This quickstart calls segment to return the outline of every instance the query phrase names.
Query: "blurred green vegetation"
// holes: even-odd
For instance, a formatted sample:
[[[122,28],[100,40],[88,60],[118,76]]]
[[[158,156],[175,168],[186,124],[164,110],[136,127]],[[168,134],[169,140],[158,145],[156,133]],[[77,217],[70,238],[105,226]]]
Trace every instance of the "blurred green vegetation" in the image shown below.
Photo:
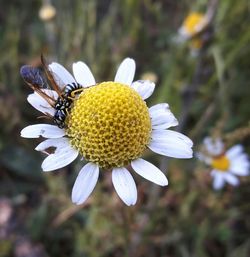
[[[168,188],[161,188],[136,176],[139,194],[137,206],[127,207],[117,197],[112,186],[109,172],[103,172],[95,190],[87,204],[83,206],[74,206],[70,199],[71,189],[82,163],[77,163],[60,171],[43,174],[40,167],[42,156],[33,150],[38,142],[20,138],[20,130],[26,125],[36,123],[38,114],[27,102],[26,98],[30,91],[20,78],[19,71],[21,65],[25,64],[40,65],[40,54],[43,53],[49,61],[57,61],[71,70],[71,65],[74,61],[83,60],[90,66],[98,81],[111,80],[114,76],[117,65],[127,56],[134,58],[137,64],[136,79],[142,78],[147,71],[153,73],[157,79],[155,94],[148,100],[149,107],[158,102],[168,102],[173,112],[180,121],[180,130],[190,136],[194,141],[196,149],[206,134],[215,133],[224,136],[228,133],[237,135],[229,138],[228,144],[242,143],[250,153],[249,126],[250,110],[249,106],[250,92],[249,82],[250,56],[250,3],[246,0],[220,0],[215,10],[215,16],[212,22],[208,42],[195,56],[191,54],[189,42],[178,43],[178,30],[186,15],[193,10],[206,12],[212,1],[202,0],[193,1],[181,0],[177,1],[137,0],[88,0],[62,1],[54,0],[52,3],[56,9],[56,15],[52,20],[44,21],[39,18],[38,14],[43,2],[36,0],[25,1],[17,0],[10,1],[0,0],[0,200],[0,257],[34,257],[47,256],[74,257],[139,256],[190,257],[250,257],[250,178],[242,178],[239,188],[226,187],[220,192],[213,192],[208,169],[198,163],[196,159],[181,161],[168,159],[167,175],[170,182]],[[159,156],[150,155],[148,159],[157,164],[163,163]],[[244,128],[246,133],[236,133],[239,128]]]

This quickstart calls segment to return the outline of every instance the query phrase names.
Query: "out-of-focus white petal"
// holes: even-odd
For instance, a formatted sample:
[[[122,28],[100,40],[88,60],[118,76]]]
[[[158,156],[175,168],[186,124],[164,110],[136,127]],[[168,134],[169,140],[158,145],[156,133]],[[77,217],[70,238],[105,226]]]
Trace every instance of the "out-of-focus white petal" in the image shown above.
[[[61,64],[54,62],[52,62],[49,66],[50,70],[52,71],[52,75],[57,85],[62,89],[66,86],[64,85],[70,84],[74,82],[75,82],[75,80],[72,75],[68,72],[68,70],[64,68]]]
[[[230,159],[232,159],[236,157],[242,153],[244,149],[242,145],[238,144],[239,145],[236,145],[232,147],[226,152],[226,156]]]
[[[134,60],[130,58],[125,58],[118,68],[117,73],[116,73],[114,81],[117,82],[128,85],[131,85],[133,81],[135,73],[136,66]]]
[[[154,91],[155,87],[155,83],[152,82],[148,80],[139,80],[134,82],[133,82],[131,86],[142,98],[144,100],[150,97]]]
[[[196,33],[198,33],[202,31],[207,24],[208,23],[208,19],[205,15],[204,18],[197,24],[196,24],[194,28],[195,28]]]
[[[207,164],[211,164],[212,160],[211,158],[207,156],[200,152],[196,152],[195,155],[195,157],[201,161],[205,162]]]
[[[85,202],[92,192],[98,180],[99,174],[99,166],[93,163],[87,163],[81,170],[78,175],[73,187],[72,194],[72,202],[79,205]]]
[[[117,193],[124,203],[129,206],[135,204],[137,200],[137,190],[136,185],[132,176],[127,169],[122,167],[123,168],[114,168],[112,172],[112,181],[115,189]]]
[[[30,125],[21,130],[21,137],[28,138],[38,138],[41,136],[45,138],[60,138],[64,136],[65,135],[65,131],[54,125],[46,124],[37,124],[33,125]]]
[[[166,186],[168,185],[168,181],[166,177],[163,173],[162,171],[152,164],[151,163],[139,158],[131,162],[131,165],[135,172],[146,179],[161,186]]]
[[[230,184],[234,186],[237,186],[239,183],[239,179],[234,175],[228,172],[227,171],[224,175],[224,179]]]
[[[224,145],[221,139],[217,138],[214,139],[209,137],[206,137],[203,142],[205,146],[207,151],[212,155],[219,155],[223,153],[224,151]]]
[[[184,41],[188,39],[191,35],[190,34],[186,29],[184,26],[181,26],[179,30],[178,31],[179,35],[180,35],[182,40]]]
[[[193,152],[191,148],[192,146],[192,142],[189,138],[182,134],[174,131],[166,130],[153,130],[151,134],[152,139],[148,146],[151,150],[159,154],[176,158],[192,158],[193,154]]]
[[[151,118],[152,124],[152,128],[155,129],[165,129],[173,126],[177,126],[178,124],[178,122],[174,115],[172,113],[169,108],[169,105],[166,103],[161,103],[163,104],[158,104],[153,106],[149,108],[149,113]]]
[[[213,187],[215,190],[219,190],[224,186],[225,182],[223,174],[221,172],[214,170],[211,173],[212,178],[213,176]]]
[[[45,158],[42,164],[42,167],[43,171],[50,171],[59,169],[66,166],[72,162],[76,159],[78,155],[78,151],[70,146],[71,145],[63,145],[62,141],[61,143],[60,141],[54,153]],[[38,145],[36,149],[40,146]],[[40,148],[42,148],[41,145]]]
[[[249,165],[247,166],[239,165],[235,165],[237,166],[231,166],[230,168],[230,172],[236,175],[241,176],[245,176],[249,175]]]
[[[233,160],[230,160],[230,168],[229,168],[232,173],[237,175],[240,176],[245,176],[249,175],[250,169],[250,163],[247,155],[245,154],[241,154],[238,156],[233,158]]]
[[[73,73],[75,77],[77,82],[84,87],[87,87],[95,85],[96,83],[95,79],[91,71],[87,65],[83,62],[79,61],[79,62],[73,64]]]
[[[228,157],[226,158],[229,158],[231,163],[237,162],[238,163],[249,163],[249,158],[247,154],[245,153],[241,153],[239,154],[234,156],[230,158]]]

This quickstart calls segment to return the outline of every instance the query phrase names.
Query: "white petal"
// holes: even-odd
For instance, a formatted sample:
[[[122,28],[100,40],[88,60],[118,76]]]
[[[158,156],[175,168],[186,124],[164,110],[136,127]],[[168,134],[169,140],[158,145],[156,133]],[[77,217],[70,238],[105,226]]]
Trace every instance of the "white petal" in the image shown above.
[[[218,155],[223,153],[224,149],[224,144],[220,138],[215,138],[215,139],[208,137],[206,137],[203,142],[208,152],[212,155]]]
[[[224,175],[224,179],[230,184],[234,186],[237,186],[239,183],[239,179],[234,175],[228,172],[227,171]]]
[[[193,145],[193,143],[191,139],[183,134],[182,133],[170,130],[153,130],[151,134],[152,139],[155,140],[160,140],[158,141],[166,140],[170,140],[184,142],[190,147],[194,146]]]
[[[181,26],[179,30],[178,31],[178,32],[180,35],[183,41],[187,40],[190,36],[190,34],[186,29],[184,26]]]
[[[70,74],[61,64],[54,62],[50,64],[49,67],[51,71],[55,81],[62,90],[65,86],[65,85],[70,84],[74,82],[75,82],[75,80],[71,74]]]
[[[41,112],[45,114],[49,114],[53,116],[55,112],[55,109],[43,98],[36,93],[32,93],[34,94],[30,94],[27,98],[27,101],[36,109]]]
[[[208,24],[209,20],[207,16],[208,15],[204,16],[204,17],[199,23],[195,25],[195,29],[196,33],[199,33],[203,28],[204,30],[204,27]]]
[[[241,153],[239,154],[234,156],[230,158],[231,163],[232,162],[243,163],[249,163],[249,158],[247,154],[245,153]]]
[[[152,128],[155,129],[165,129],[173,126],[177,126],[178,125],[178,121],[177,120],[170,110],[169,107],[169,105],[165,103],[161,103],[163,104],[158,104],[153,106],[149,108],[149,111],[152,122]]]
[[[246,154],[242,154],[238,157],[234,157],[234,159],[230,161],[231,165],[230,166],[230,171],[234,174],[241,176],[244,176],[249,175],[250,167],[250,163],[247,155]]]
[[[231,166],[230,168],[230,172],[236,175],[241,176],[246,176],[250,174],[249,171],[249,164],[248,166],[244,166],[239,165],[235,166]]]
[[[72,192],[72,202],[76,204],[81,204],[85,202],[92,192],[98,180],[99,174],[99,166],[93,163],[87,163],[81,170],[78,175],[73,187]]]
[[[60,138],[64,136],[65,135],[65,131],[54,125],[46,124],[36,124],[34,125],[30,125],[21,130],[21,137],[28,138],[37,138],[41,136],[45,138]]]
[[[150,97],[154,91],[155,87],[155,83],[152,82],[148,80],[139,80],[134,82],[133,82],[131,86],[142,98],[144,100]]]
[[[114,81],[117,82],[129,85],[133,84],[132,83],[134,78],[136,65],[134,60],[130,58],[125,58],[118,68]]]
[[[230,159],[234,158],[235,157],[236,157],[242,153],[244,149],[242,145],[238,144],[239,145],[236,145],[232,147],[226,152],[226,156]]]
[[[129,206],[135,204],[137,200],[137,190],[136,185],[132,176],[126,168],[114,168],[112,172],[112,181],[115,189],[120,198],[122,199],[125,204]]]
[[[49,89],[41,89],[41,91],[42,91],[50,97],[54,99],[55,100],[57,100],[58,96],[57,92],[53,90]],[[43,99],[45,99],[41,96],[36,92],[34,92],[34,94]]]
[[[94,77],[88,66],[83,62],[79,61],[79,62],[73,64],[73,73],[75,77],[77,82],[84,87],[87,87],[92,86],[96,84]]]
[[[182,134],[174,131],[166,130],[153,130],[151,135],[152,139],[149,145],[148,146],[151,150],[159,154],[176,158],[192,158],[193,154],[193,152],[191,148],[192,146],[192,142],[189,138]]]
[[[214,170],[211,172],[211,176],[212,175],[214,180],[213,181],[213,187],[215,190],[219,190],[224,186],[225,182],[223,174],[221,172]]]
[[[61,139],[61,140],[56,143],[54,139],[54,141],[50,139],[49,138],[50,141],[46,140],[36,147],[36,150],[42,151],[40,150],[45,149],[50,145],[56,148],[53,154],[51,154],[47,157],[45,159],[42,164],[42,167],[43,171],[50,171],[58,169],[66,166],[72,162],[76,159],[78,155],[78,151],[76,149],[72,148],[68,141],[68,139],[62,138]]]
[[[44,140],[44,141],[37,145],[38,146],[34,149],[37,151],[45,152],[45,150],[51,147],[55,148],[55,152],[61,151],[59,150],[61,149],[70,146],[70,143],[68,138],[64,137],[60,138],[52,138]]]
[[[230,162],[233,164],[241,164],[248,165],[250,164],[248,155],[245,153],[241,153],[237,155],[230,158]]]
[[[163,173],[162,171],[152,164],[151,163],[139,158],[131,162],[131,165],[135,172],[143,177],[148,180],[161,186],[165,186],[168,185],[168,181],[166,177]]]
[[[181,158],[185,159],[192,158],[192,150],[191,150],[188,148],[182,149],[182,147],[180,144],[176,145],[172,144],[167,144],[163,142],[157,142],[151,141],[151,143],[147,146],[154,152],[163,155],[175,158]]]
[[[211,165],[212,159],[211,158],[207,156],[200,152],[196,152],[198,153],[195,153],[195,157],[201,161],[202,161],[209,165],[210,163]]]

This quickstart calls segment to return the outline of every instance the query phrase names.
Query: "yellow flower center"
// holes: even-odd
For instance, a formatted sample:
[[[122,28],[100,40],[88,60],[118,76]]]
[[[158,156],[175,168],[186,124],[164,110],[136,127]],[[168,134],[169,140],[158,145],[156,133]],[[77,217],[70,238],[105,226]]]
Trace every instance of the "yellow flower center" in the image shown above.
[[[196,33],[197,31],[197,26],[199,26],[200,24],[201,27],[205,25],[206,23],[206,19],[204,15],[204,14],[194,12],[187,16],[187,18],[185,20],[183,25],[189,34],[190,33],[192,35]]]
[[[212,167],[218,170],[226,172],[224,171],[227,171],[229,169],[230,163],[229,159],[224,155],[220,156],[215,158],[216,157],[214,157],[211,164]]]
[[[75,101],[70,112],[67,116],[66,123],[66,133],[73,147],[77,149],[86,160],[93,162],[104,168],[120,167],[125,166],[131,161],[141,156],[150,140],[151,128],[151,122],[148,109],[145,103],[139,94],[135,90],[128,86],[120,83],[112,82],[104,82],[95,86],[85,89]]]

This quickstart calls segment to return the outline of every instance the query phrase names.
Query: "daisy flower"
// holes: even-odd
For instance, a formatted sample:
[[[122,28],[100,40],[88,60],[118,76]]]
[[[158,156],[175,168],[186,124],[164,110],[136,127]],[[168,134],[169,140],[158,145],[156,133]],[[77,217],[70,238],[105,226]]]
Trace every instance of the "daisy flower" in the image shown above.
[[[208,20],[207,16],[201,13],[195,12],[191,12],[185,19],[179,30],[179,33],[183,40],[186,40],[191,38],[195,36],[203,30],[208,24]]]
[[[219,190],[224,186],[226,182],[236,187],[239,183],[239,178],[236,176],[245,176],[249,175],[250,162],[249,161],[248,156],[244,151],[243,146],[239,144],[232,147],[229,150],[225,151],[225,147],[221,139],[218,138],[214,139],[208,137],[204,139],[204,146],[205,150],[204,153],[198,153],[197,156],[200,160],[204,161],[207,164],[212,167],[211,175],[213,179],[213,186],[215,190]]]
[[[178,37],[179,42],[183,42],[189,40],[188,44],[190,49],[193,56],[197,56],[199,52],[208,41],[211,37],[210,33],[202,34],[200,33],[203,32],[208,27],[209,21],[207,15],[201,13],[195,12],[191,12],[185,19],[183,23],[179,29],[179,39]]]
[[[56,15],[56,10],[54,6],[49,2],[47,2],[43,4],[39,11],[39,18],[43,21],[49,21],[53,19]]]
[[[74,101],[70,110],[67,115],[64,128],[49,124],[36,124],[25,127],[21,132],[21,136],[27,138],[36,138],[40,137],[47,138],[34,149],[48,154],[42,164],[43,171],[51,171],[64,167],[72,162],[80,155],[87,162],[80,171],[73,186],[72,195],[72,201],[76,204],[83,204],[93,190],[97,182],[100,169],[112,171],[112,180],[115,190],[126,205],[134,205],[137,200],[137,189],[133,177],[126,167],[131,166],[134,172],[148,180],[162,186],[168,185],[168,181],[163,172],[151,163],[141,158],[142,154],[147,148],[161,155],[179,158],[192,158],[192,142],[186,135],[167,129],[178,124],[167,103],[161,103],[148,108],[144,100],[151,96],[156,84],[146,80],[140,80],[133,82],[136,67],[133,59],[126,58],[120,65],[113,81],[97,83],[88,66],[80,61],[73,64],[73,71],[74,77],[61,65],[54,62],[49,65],[50,71],[56,78],[62,88],[71,83],[78,83],[85,89]],[[27,99],[30,104],[40,112],[54,116],[55,110],[36,92],[29,95]],[[46,92],[57,99],[58,95],[53,91],[49,92],[47,88]],[[46,150],[55,149],[52,153]]]

